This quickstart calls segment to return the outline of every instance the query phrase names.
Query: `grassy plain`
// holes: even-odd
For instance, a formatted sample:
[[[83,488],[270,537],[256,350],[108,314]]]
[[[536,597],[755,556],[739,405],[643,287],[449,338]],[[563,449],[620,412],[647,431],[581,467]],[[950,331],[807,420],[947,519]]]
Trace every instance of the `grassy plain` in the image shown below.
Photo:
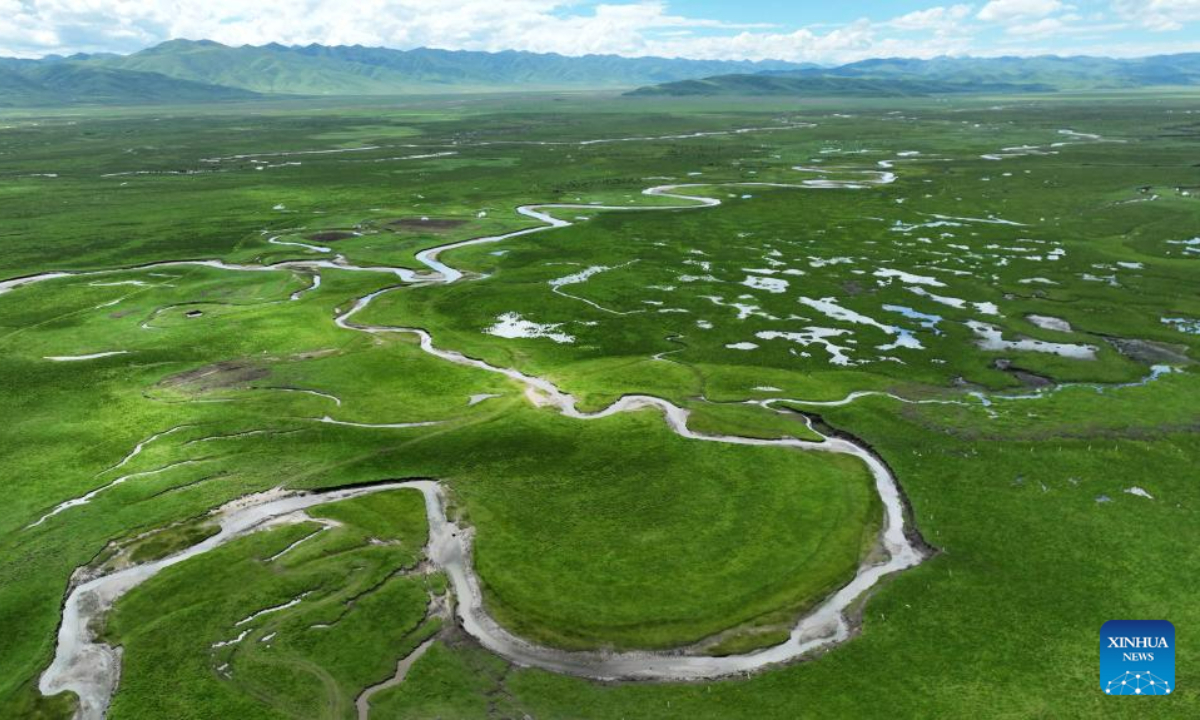
[[[375,697],[373,717],[674,717],[1185,716],[1197,712],[1197,653],[1180,646],[1178,693],[1156,704],[1111,703],[1095,686],[1095,632],[1111,617],[1166,617],[1186,638],[1200,623],[1187,582],[1196,530],[1199,390],[1191,364],[1200,336],[1163,319],[1200,319],[1199,255],[1189,251],[1200,209],[1195,98],[1145,95],[955,101],[667,101],[558,96],[302,106],[284,104],[21,115],[0,120],[0,275],[7,278],[52,270],[101,270],[185,258],[260,263],[343,254],[354,264],[414,267],[418,249],[531,225],[511,210],[529,202],[668,204],[639,192],[664,183],[799,182],[822,177],[793,167],[834,168],[827,177],[851,180],[893,164],[896,183],[860,189],[709,188],[721,208],[628,213],[563,210],[577,226],[447,253],[442,260],[484,276],[455,285],[405,288],[382,296],[356,320],[429,329],[440,346],[552,379],[593,409],[633,391],[666,397],[693,409],[698,430],[768,437],[807,435],[798,419],[737,402],[774,396],[833,401],[859,389],[965,403],[914,406],[879,397],[836,408],[797,407],[869,442],[896,471],[924,537],[943,552],[875,591],[864,608],[862,635],[811,662],[719,683],[605,685],[513,668],[462,639],[434,646],[400,686]],[[462,519],[477,530],[475,561],[493,614],[520,635],[566,647],[671,647],[788,618],[850,576],[881,513],[868,476],[854,461],[789,451],[682,441],[649,411],[582,423],[530,405],[512,382],[424,355],[408,336],[372,337],[333,326],[334,312],[396,280],[390,275],[323,269],[321,287],[306,293],[312,273],[231,271],[192,266],[136,269],[47,281],[0,294],[0,364],[8,421],[0,430],[7,503],[0,524],[0,715],[67,717],[69,698],[39,699],[35,679],[51,657],[59,604],[70,574],[115,541],[196,518],[233,497],[274,487],[319,488],[387,478],[443,477]],[[164,573],[120,601],[105,632],[125,646],[125,671],[110,717],[312,717],[353,717],[352,699],[436,627],[424,616],[430,578],[394,574],[419,560],[425,521],[413,492],[327,509],[342,524],[270,563],[263,560],[318,526],[296,525],[250,536]],[[977,347],[973,319],[1020,338],[1096,347],[1095,360]],[[1156,363],[1179,369],[1141,388],[1065,388],[1037,399],[979,402],[969,392],[1030,393],[1043,383],[1136,383]],[[503,313],[561,327],[575,342],[485,334]],[[266,616],[240,644],[220,649],[242,617],[311,591],[297,607]],[[826,345],[759,336],[824,328],[853,364],[837,365]],[[789,126],[793,128],[704,137],[584,144],[580,141]],[[54,505],[131,474],[138,475],[30,529]],[[201,525],[147,539],[143,553],[168,553]],[[422,429],[363,428],[319,422],[324,417],[352,423],[442,422]],[[611,268],[555,291],[550,281],[594,267]],[[787,281],[782,293],[742,284],[753,276]],[[1029,314],[1068,320],[1069,332],[1035,326]],[[801,299],[833,301],[855,314],[836,317]],[[138,442],[169,429],[124,466],[113,468]],[[127,354],[70,363],[44,359],[111,351]],[[265,242],[269,238],[333,248],[329,253]],[[887,306],[940,317],[929,327]],[[902,327],[923,347],[893,347]],[[341,617],[327,638],[310,626]]]

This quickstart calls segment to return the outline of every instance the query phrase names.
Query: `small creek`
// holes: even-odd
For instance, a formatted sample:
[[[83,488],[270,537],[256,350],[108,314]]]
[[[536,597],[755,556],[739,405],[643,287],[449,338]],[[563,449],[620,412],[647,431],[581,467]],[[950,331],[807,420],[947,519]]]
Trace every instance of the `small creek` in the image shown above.
[[[786,438],[774,440],[699,433],[688,428],[688,411],[664,399],[642,395],[626,395],[597,413],[579,411],[575,398],[547,380],[437,347],[429,333],[420,328],[359,325],[351,320],[379,296],[403,286],[395,286],[363,296],[334,320],[340,328],[369,333],[406,333],[418,336],[422,350],[445,361],[503,375],[524,386],[531,402],[556,409],[565,416],[583,421],[643,410],[659,411],[672,432],[691,440],[842,454],[858,458],[869,470],[884,508],[885,520],[878,542],[881,558],[864,563],[849,583],[829,596],[799,620],[784,643],[754,652],[717,657],[673,652],[574,652],[538,645],[513,635],[486,612],[480,583],[471,563],[472,530],[458,527],[445,517],[441,486],[430,480],[388,483],[322,493],[301,493],[240,501],[219,511],[221,532],[178,554],[85,581],[73,588],[65,600],[54,660],[41,676],[39,689],[49,696],[69,689],[79,695],[81,720],[103,719],[120,676],[121,650],[96,641],[90,628],[93,621],[105,614],[120,597],[163,570],[262,527],[266,521],[297,513],[316,505],[392,489],[409,488],[423,492],[430,526],[427,554],[431,563],[449,576],[456,598],[456,614],[463,629],[488,649],[514,663],[594,679],[700,680],[743,673],[794,660],[815,650],[846,640],[853,631],[845,611],[882,578],[921,562],[926,555],[914,532],[907,532],[905,504],[897,482],[887,466],[867,448],[845,437],[828,437],[818,442]],[[857,189],[894,182],[895,176],[888,172],[835,170],[839,173],[860,172],[867,178],[859,181],[814,180],[796,184],[768,183],[699,183],[657,186],[643,191],[646,196],[671,198],[688,204],[657,206],[617,206],[556,203],[520,206],[517,212],[544,224],[504,234],[461,241],[422,251],[416,258],[432,272],[420,273],[401,268],[358,267],[343,259],[287,261],[268,265],[242,265],[213,260],[169,261],[112,270],[47,273],[0,282],[0,295],[23,285],[76,275],[98,275],[125,270],[188,266],[203,266],[232,271],[261,271],[338,269],[388,273],[409,284],[449,284],[464,278],[463,273],[439,260],[442,253],[458,248],[496,242],[573,225],[550,214],[553,210],[652,211],[696,209],[721,205],[721,200],[690,192],[706,187],[771,187],[805,189]],[[824,174],[825,170],[796,168]]]

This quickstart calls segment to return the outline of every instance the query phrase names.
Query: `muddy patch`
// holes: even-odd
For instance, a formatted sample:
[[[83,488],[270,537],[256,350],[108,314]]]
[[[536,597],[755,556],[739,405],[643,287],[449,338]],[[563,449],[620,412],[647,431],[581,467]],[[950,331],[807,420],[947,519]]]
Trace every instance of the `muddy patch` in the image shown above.
[[[336,348],[327,348],[319,350],[299,352],[289,356],[293,359],[298,360],[311,360],[326,357],[337,354],[340,351]]]
[[[312,234],[307,238],[315,242],[333,242],[358,236],[355,233],[347,231],[325,231]]]
[[[1014,365],[1010,359],[999,359],[993,362],[993,368],[1006,373],[1028,388],[1046,388],[1055,386],[1056,382],[1051,378]]]
[[[169,389],[193,392],[202,392],[248,386],[252,382],[266,378],[270,373],[270,369],[245,361],[223,361],[166,377],[158,383],[159,387]]]
[[[444,232],[461,226],[467,223],[467,220],[455,219],[418,217],[420,218],[400,218],[387,221],[383,224],[391,230]]]
[[[1104,338],[1123,355],[1135,361],[1150,364],[1164,364],[1181,365],[1188,364],[1192,361],[1186,355],[1186,346],[1163,343],[1145,340],[1114,337]]]

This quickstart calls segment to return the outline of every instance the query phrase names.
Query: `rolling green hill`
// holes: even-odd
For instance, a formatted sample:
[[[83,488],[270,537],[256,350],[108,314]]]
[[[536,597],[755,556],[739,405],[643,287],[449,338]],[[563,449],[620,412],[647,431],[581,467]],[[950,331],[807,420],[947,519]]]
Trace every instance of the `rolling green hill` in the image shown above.
[[[40,106],[82,104],[128,104],[225,101],[254,98],[256,94],[244,90],[172,78],[161,74],[91,66],[72,61],[38,63],[0,63],[0,107]]]
[[[54,93],[27,77],[20,71],[10,66],[0,65],[0,106],[15,106],[53,104],[55,100]]]
[[[413,84],[397,74],[369,66],[329,62],[322,59],[286,52],[282,46],[244,47],[229,47],[210,41],[195,42],[179,40],[165,43],[131,55],[103,59],[93,62],[104,67],[157,73],[182,80],[219,85],[264,93],[317,95],[322,94],[358,95],[380,93],[386,88],[395,93],[410,91]]]

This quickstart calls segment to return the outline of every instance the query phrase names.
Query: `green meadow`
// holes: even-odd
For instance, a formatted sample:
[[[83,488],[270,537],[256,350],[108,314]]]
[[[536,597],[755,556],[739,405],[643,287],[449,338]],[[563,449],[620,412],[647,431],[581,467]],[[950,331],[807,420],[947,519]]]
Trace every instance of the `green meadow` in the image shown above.
[[[324,490],[389,480],[440,479],[452,518],[474,534],[473,562],[488,612],[514,635],[561,650],[669,650],[744,653],[782,641],[797,620],[874,558],[884,513],[870,473],[852,456],[681,438],[653,409],[578,420],[533,402],[515,380],[426,354],[411,333],[364,333],[334,323],[361,298],[385,289],[352,322],[429,331],[437,347],[552,381],[594,412],[631,393],[664,398],[690,411],[690,428],[703,434],[816,440],[833,429],[868,445],[892,468],[931,558],[880,583],[852,608],[853,637],[796,663],[714,682],[599,682],[516,666],[482,647],[439,609],[454,601],[446,578],[425,562],[426,512],[420,493],[401,489],[318,506],[170,567],[122,597],[94,631],[124,650],[109,718],[355,718],[358,695],[393,676],[398,662],[429,638],[436,640],[401,682],[370,697],[371,718],[1186,717],[1200,713],[1198,651],[1186,641],[1200,626],[1189,578],[1197,573],[1200,388],[1193,362],[1200,348],[1200,121],[1192,94],[1119,93],[1027,98],[754,100],[629,98],[580,94],[292,102],[14,113],[0,120],[0,280],[56,271],[78,273],[0,290],[0,376],[5,396],[0,459],[6,499],[0,524],[0,716],[71,718],[75,698],[38,692],[73,573],[168,557],[216,533],[214,509],[255,492]],[[1117,618],[1171,619],[1179,632],[1177,692],[1152,702],[1114,702],[1097,690],[1099,625]],[[459,283],[402,282],[389,267],[421,271],[420,250],[540,225],[516,207],[552,203],[570,226],[444,252],[439,260],[466,273]],[[648,187],[680,184],[719,207],[642,194]]]

